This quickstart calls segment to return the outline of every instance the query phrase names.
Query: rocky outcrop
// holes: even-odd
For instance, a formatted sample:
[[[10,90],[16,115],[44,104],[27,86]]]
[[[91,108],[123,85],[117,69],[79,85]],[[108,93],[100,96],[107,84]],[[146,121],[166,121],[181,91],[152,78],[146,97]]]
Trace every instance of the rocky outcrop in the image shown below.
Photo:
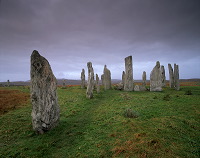
[[[55,77],[51,69],[49,62],[43,57],[37,52],[39,51],[34,50],[31,56],[31,70],[30,74],[31,78],[31,93],[32,111],[31,115],[32,117],[32,123],[34,131],[41,134],[53,128],[58,125],[59,121],[60,113],[57,96],[57,82]]]

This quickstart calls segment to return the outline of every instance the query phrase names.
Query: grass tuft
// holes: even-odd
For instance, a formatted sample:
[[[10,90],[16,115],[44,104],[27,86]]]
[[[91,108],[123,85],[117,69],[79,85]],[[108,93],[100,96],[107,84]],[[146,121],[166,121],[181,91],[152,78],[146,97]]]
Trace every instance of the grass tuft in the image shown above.
[[[139,117],[139,114],[131,109],[129,108],[124,111],[124,116],[130,118],[135,118]]]

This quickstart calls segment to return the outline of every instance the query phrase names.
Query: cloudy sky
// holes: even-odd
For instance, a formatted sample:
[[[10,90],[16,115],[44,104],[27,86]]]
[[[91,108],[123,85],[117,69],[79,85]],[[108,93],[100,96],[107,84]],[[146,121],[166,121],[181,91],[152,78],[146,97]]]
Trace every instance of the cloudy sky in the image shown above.
[[[25,81],[30,79],[30,56],[33,50],[38,50],[40,54],[48,60],[56,77],[70,79],[80,79],[80,74],[83,67],[87,71],[87,62],[92,61],[95,73],[102,74],[105,63],[111,71],[112,79],[121,79],[122,72],[125,68],[124,62],[124,58],[130,55],[133,57],[133,67],[134,79],[141,79],[142,72],[146,70],[148,79],[151,71],[155,65],[156,61],[160,61],[161,65],[165,66],[166,75],[168,80],[168,63],[174,64],[175,63],[179,65],[180,77],[184,79],[191,78],[200,78],[200,0],[33,0],[0,0],[0,81],[17,81],[21,80]]]

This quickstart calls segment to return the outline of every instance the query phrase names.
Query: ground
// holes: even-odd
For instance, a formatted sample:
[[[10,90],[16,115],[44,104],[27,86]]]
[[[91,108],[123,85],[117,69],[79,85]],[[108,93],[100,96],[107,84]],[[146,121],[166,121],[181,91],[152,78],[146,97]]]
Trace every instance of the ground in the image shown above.
[[[57,158],[74,157],[135,157],[150,157],[154,158],[159,157],[188,157],[193,158],[200,156],[199,146],[200,138],[199,134],[200,128],[200,98],[200,88],[199,83],[184,83],[179,92],[165,87],[163,92],[127,92],[114,90],[114,89],[106,91],[102,88],[99,94],[94,93],[94,99],[87,99],[85,95],[85,89],[82,89],[78,86],[58,87],[58,96],[61,113],[60,122],[58,126],[52,130],[42,135],[38,135],[33,132],[31,122],[31,106],[29,96],[29,87],[4,87],[0,88],[1,109],[0,122],[0,157],[53,157]],[[129,108],[139,115],[137,118],[131,118],[125,117],[124,112]]]

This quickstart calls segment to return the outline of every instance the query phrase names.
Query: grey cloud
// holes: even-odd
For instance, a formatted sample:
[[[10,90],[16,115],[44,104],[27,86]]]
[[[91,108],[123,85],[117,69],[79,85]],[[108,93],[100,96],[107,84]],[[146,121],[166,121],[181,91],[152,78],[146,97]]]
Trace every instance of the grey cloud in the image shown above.
[[[133,55],[133,61],[145,69],[152,70],[148,67],[153,67],[155,62],[159,60],[164,63],[171,62],[176,62],[181,64],[185,63],[190,66],[198,66],[193,59],[200,60],[200,28],[200,1],[198,0],[153,0],[149,1],[143,0],[68,0],[51,0],[47,1],[31,0],[2,0],[0,4],[0,48],[1,76],[0,80],[5,80],[6,76],[5,72],[12,74],[13,69],[20,72],[24,67],[29,67],[29,58],[32,51],[36,49],[52,63],[52,68],[59,77],[67,73],[77,75],[82,68],[86,66],[87,61],[91,61],[98,66],[96,71],[100,73],[104,64],[110,65],[114,77],[121,78],[122,65],[124,65],[124,58],[129,55]],[[200,77],[200,72],[190,74],[184,65],[185,74],[185,77]],[[135,77],[140,78],[140,73],[141,69],[137,68]],[[5,59],[9,60],[10,64],[5,67]],[[13,68],[15,62],[22,67]],[[28,68],[23,75],[29,77]],[[20,62],[21,57],[27,62]],[[147,62],[151,64],[145,66]],[[13,63],[13,58],[16,59]],[[73,66],[74,64],[78,67]]]

